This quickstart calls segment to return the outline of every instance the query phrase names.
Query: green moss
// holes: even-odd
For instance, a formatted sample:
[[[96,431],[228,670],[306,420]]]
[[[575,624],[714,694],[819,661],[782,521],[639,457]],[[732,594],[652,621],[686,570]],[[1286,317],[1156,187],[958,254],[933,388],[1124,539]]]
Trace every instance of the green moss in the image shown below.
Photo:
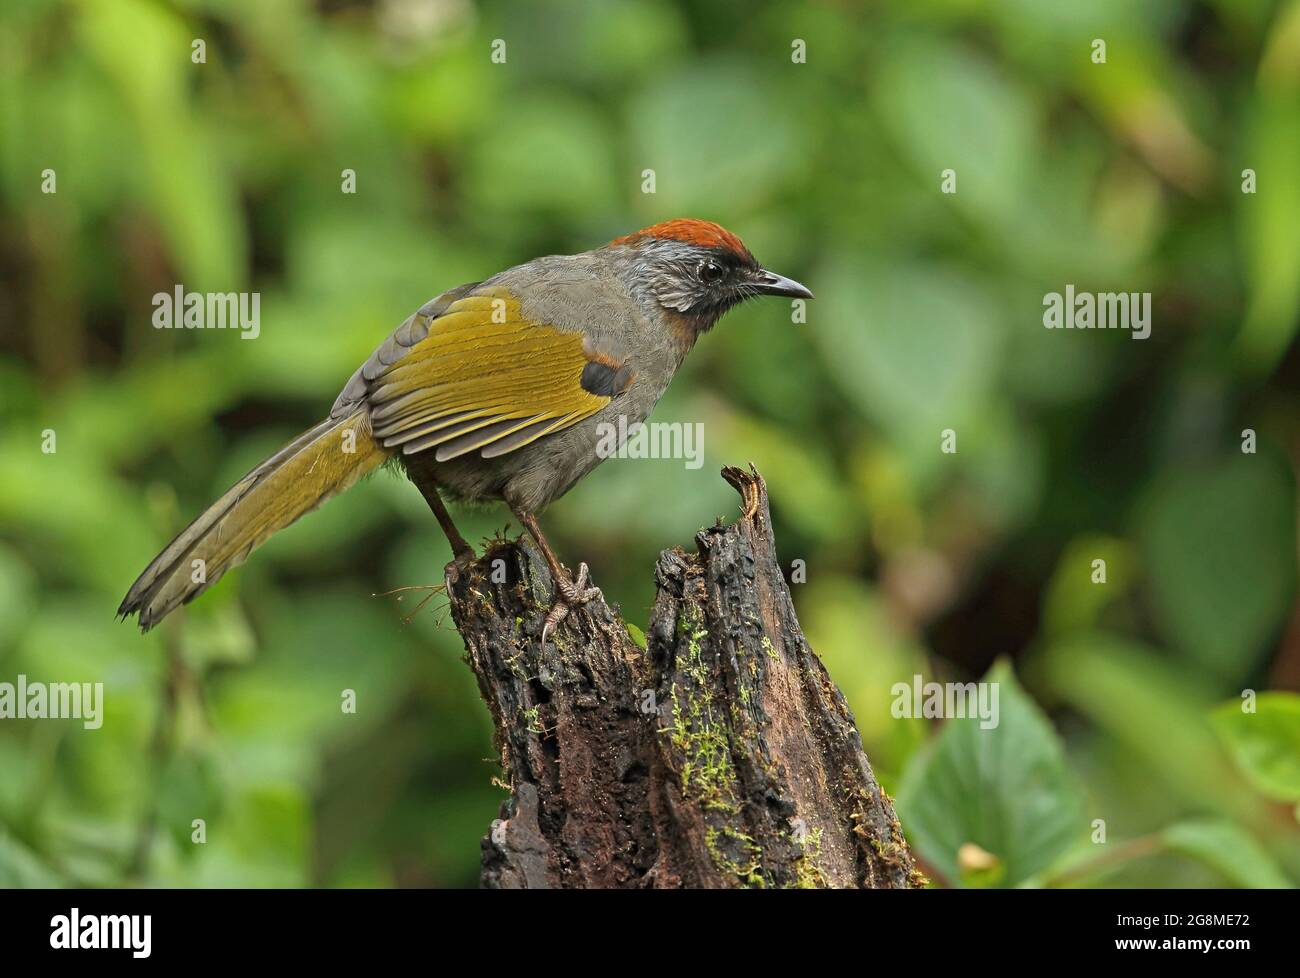
[[[660,731],[669,737],[683,794],[701,806],[707,820],[706,846],[718,870],[747,887],[767,887],[771,882],[762,869],[763,849],[740,823],[741,796],[732,756],[734,739],[753,735],[753,722],[746,709],[754,692],[742,682],[735,701],[717,703],[710,662],[706,662],[704,641],[710,636],[698,609],[688,606],[681,611],[677,623],[677,678],[671,686],[671,725]],[[801,877],[813,882],[820,878],[815,856],[800,869]]]
[[[796,843],[801,845],[802,853],[795,862],[795,873],[794,888],[828,888],[831,884],[820,865],[822,837],[822,829],[819,827],[806,833],[801,843],[795,838]]]
[[[526,680],[529,678],[527,672],[521,662],[524,656],[524,649],[517,649],[516,653],[503,659],[513,675]]]
[[[899,866],[907,861],[909,851],[899,823],[896,817],[892,820],[890,827],[891,840],[886,844],[870,833],[864,823],[866,819],[865,812],[855,811],[849,815],[854,824],[853,832],[865,839],[876,856],[884,863],[891,866]],[[929,885],[930,880],[913,865],[908,872],[908,885],[920,888]]]
[[[681,670],[691,681],[685,685],[674,682],[670,692],[672,707],[672,725],[663,730],[680,759],[679,777],[685,796],[698,801],[706,811],[736,813],[738,809],[728,733],[714,704],[708,668],[704,661],[700,640],[709,635],[698,620],[698,611],[683,611],[678,621],[678,634],[686,636],[687,646]]]
[[[708,828],[705,836],[706,846],[715,865],[723,872],[735,876],[745,887],[766,888],[766,882],[760,871],[762,851],[752,837],[728,826]]]

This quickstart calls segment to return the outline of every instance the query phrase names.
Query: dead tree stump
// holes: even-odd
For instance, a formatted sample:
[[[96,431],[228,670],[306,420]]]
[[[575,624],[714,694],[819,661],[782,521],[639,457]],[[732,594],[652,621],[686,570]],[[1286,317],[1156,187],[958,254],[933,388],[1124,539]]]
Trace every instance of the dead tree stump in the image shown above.
[[[723,476],[740,491],[747,516],[697,533],[695,553],[664,550],[655,568],[658,592],[642,648],[616,611],[599,599],[568,615],[543,648],[538,639],[551,601],[551,580],[541,557],[525,542],[499,542],[468,568],[447,567],[450,610],[466,646],[466,657],[494,719],[501,762],[512,793],[482,842],[481,883],[486,887],[848,887],[903,888],[922,884],[890,801],[876,782],[846,702],[803,637],[776,555],[765,484],[752,470],[723,469]]]

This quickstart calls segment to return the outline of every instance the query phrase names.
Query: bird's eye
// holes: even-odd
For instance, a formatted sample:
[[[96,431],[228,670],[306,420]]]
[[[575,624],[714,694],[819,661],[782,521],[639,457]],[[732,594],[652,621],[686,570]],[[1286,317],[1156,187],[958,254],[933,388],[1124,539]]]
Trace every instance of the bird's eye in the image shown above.
[[[699,268],[699,276],[702,281],[707,284],[712,284],[721,280],[725,273],[721,265],[714,261],[710,260],[703,261]]]

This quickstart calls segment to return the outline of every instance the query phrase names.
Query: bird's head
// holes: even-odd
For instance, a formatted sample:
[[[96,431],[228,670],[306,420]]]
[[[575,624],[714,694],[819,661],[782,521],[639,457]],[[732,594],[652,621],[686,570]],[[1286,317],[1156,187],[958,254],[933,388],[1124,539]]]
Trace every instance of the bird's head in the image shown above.
[[[796,281],[764,269],[738,237],[715,223],[693,219],[676,219],[653,225],[612,241],[609,247],[621,253],[633,291],[681,317],[697,334],[711,328],[721,316],[733,306],[751,297],[766,295],[813,298],[811,291]]]

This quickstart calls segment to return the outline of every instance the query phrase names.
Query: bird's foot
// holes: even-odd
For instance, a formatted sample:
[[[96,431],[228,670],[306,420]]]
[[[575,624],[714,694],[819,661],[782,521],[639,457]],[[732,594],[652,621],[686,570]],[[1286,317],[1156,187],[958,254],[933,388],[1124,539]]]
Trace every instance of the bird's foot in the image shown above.
[[[580,563],[576,579],[571,578],[565,573],[554,577],[557,594],[553,605],[546,617],[543,624],[541,640],[544,645],[548,636],[569,613],[572,609],[583,605],[595,598],[604,598],[601,590],[596,586],[587,587],[589,572],[588,566],[584,563]]]
[[[453,559],[446,566],[444,570],[444,581],[450,593],[452,584],[461,577],[469,575],[471,567],[477,559],[476,553],[467,546],[463,548],[453,546]]]

